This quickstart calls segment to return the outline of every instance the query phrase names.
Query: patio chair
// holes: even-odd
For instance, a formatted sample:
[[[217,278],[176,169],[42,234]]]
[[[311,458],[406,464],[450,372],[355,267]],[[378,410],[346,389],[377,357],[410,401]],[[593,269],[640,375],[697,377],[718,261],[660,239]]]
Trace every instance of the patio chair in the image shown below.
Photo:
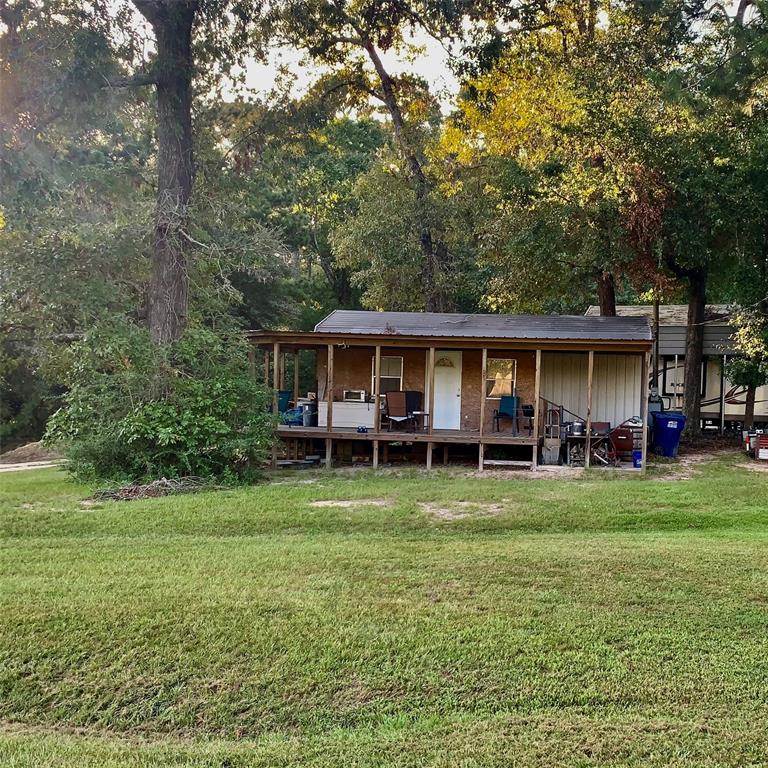
[[[289,410],[289,405],[293,394],[291,390],[278,390],[277,405],[278,415],[282,414]],[[271,412],[273,409],[272,401],[268,403],[267,410]]]
[[[516,435],[518,431],[518,418],[519,396],[501,396],[499,407],[494,410],[493,418],[494,428],[497,432],[501,431],[500,426],[501,419],[508,419],[512,421],[512,432]]]
[[[523,422],[523,428],[527,428],[529,438],[532,434],[534,425],[535,409],[533,405],[529,404],[523,404],[519,410],[519,417]]]
[[[283,413],[287,411],[290,402],[293,395],[292,390],[278,390],[278,412]]]
[[[393,425],[407,429],[409,425],[413,428],[419,422],[417,412],[421,411],[422,400],[423,396],[421,392],[415,391],[393,391],[385,393],[386,403],[386,412],[383,416],[387,419],[389,432]]]

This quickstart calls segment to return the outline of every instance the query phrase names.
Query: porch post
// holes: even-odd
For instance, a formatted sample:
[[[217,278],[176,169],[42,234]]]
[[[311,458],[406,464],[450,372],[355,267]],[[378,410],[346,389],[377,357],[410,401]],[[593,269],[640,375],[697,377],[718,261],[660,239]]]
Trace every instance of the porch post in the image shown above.
[[[285,352],[281,352],[280,357],[279,356],[280,366],[279,389],[284,390],[285,388],[285,376],[286,368],[285,363],[286,361]]]
[[[374,469],[378,468],[379,462],[379,441],[374,439],[372,443],[373,453],[372,461],[372,465]]]
[[[649,414],[648,407],[648,386],[649,358],[650,352],[643,353],[642,370],[640,416],[642,423],[641,454],[641,473],[645,475],[647,468],[647,448],[649,424],[647,423]]]
[[[428,417],[429,415],[429,426],[428,433],[433,434],[434,416],[434,401],[435,403],[434,386],[435,358],[435,347],[429,347],[428,366],[429,396]]]
[[[327,349],[326,393],[327,411],[327,423],[326,430],[331,433],[333,426],[333,401],[334,379],[334,348],[333,344],[328,344]]]
[[[280,344],[275,342],[273,348],[274,361],[273,380],[273,397],[272,401],[273,405],[272,411],[273,415],[279,425],[279,414],[278,410],[279,404],[278,400],[279,380],[279,366]],[[274,439],[272,449],[272,468],[277,469],[277,443]]]
[[[299,350],[295,349],[293,357],[294,361],[293,376],[293,389],[294,407],[297,407],[297,404],[299,396]]]
[[[248,357],[249,367],[249,374],[251,378],[256,379],[256,351],[253,345],[249,343]]]
[[[326,428],[328,433],[332,433],[333,425],[333,401],[334,379],[334,348],[333,344],[328,344],[327,349],[327,372],[326,391],[327,413],[327,424]],[[329,436],[326,440],[326,468],[330,469],[332,462],[332,440]]]
[[[536,469],[538,465],[538,453],[540,429],[540,379],[542,352],[541,349],[537,349],[535,357],[535,373],[534,396],[534,418],[533,435],[534,439],[532,469]]]
[[[278,392],[280,384],[279,379],[279,363],[278,363],[280,352],[280,343],[274,343],[273,348],[274,365],[273,372],[273,413],[278,415]]]
[[[587,400],[587,416],[585,446],[585,468],[589,468],[591,464],[591,432],[592,410],[592,390],[594,362],[594,350],[590,350],[588,360]]]
[[[270,374],[270,353],[267,347],[263,352],[264,366],[264,381],[265,387],[269,387],[270,381],[269,372]]]
[[[727,355],[723,355],[721,364],[720,383],[720,435],[724,434],[725,412],[725,376],[724,369],[727,362]]]
[[[484,446],[481,441],[478,446],[478,471],[484,471]]]
[[[433,453],[433,449],[434,445],[431,441],[427,443],[426,462],[426,469],[430,471],[432,467]]]
[[[374,432],[378,433],[380,429],[381,414],[380,401],[381,355],[381,345],[376,345],[375,349],[374,370],[374,390],[373,394],[374,404]],[[374,449],[378,453],[377,444]]]
[[[480,424],[479,431],[481,442],[483,437],[484,429],[486,397],[487,363],[487,348],[482,348],[481,381],[481,387],[480,392],[481,396],[480,409]]]

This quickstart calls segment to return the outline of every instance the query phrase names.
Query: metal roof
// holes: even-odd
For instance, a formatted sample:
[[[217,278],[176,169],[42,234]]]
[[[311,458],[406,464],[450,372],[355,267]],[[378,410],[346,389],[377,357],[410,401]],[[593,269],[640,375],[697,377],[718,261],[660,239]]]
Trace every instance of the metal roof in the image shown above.
[[[687,320],[688,306],[684,304],[677,304],[673,305],[659,305],[659,319],[660,325],[669,326],[687,326]],[[653,317],[653,305],[616,305],[617,315],[624,317],[645,317],[652,321]],[[705,305],[705,320],[717,325],[717,320],[721,320],[723,325],[727,325],[730,312],[730,305],[720,304]],[[601,315],[599,306],[592,305],[587,310],[584,316],[595,317]]]
[[[447,337],[508,339],[632,341],[648,341],[652,338],[650,325],[646,317],[605,317],[553,315],[509,315],[446,313],[389,312],[336,310],[315,326],[315,331],[329,333],[431,337]]]

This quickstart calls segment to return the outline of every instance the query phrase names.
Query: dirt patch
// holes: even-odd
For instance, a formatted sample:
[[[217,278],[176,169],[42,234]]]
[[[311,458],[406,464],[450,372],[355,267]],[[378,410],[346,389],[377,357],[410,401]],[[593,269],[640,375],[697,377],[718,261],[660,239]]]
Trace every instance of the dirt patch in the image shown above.
[[[53,461],[25,462],[19,463],[4,464],[0,463],[0,473],[14,472],[18,471],[36,469],[42,469],[59,467],[63,463],[59,460],[55,460]]]
[[[768,473],[768,461],[760,460],[757,460],[746,463],[739,463],[735,465],[736,467],[748,470],[753,472],[764,473]]]
[[[317,508],[339,508],[346,509],[363,506],[384,507],[391,505],[389,501],[385,499],[359,499],[357,500],[322,500],[311,502],[309,506]]]
[[[271,482],[273,483],[269,484],[273,486],[288,485],[305,485],[318,484],[320,481],[316,478],[303,478],[301,479],[290,479]]]
[[[467,473],[467,477],[480,478],[533,480],[540,479],[552,479],[563,480],[584,479],[584,467],[571,467],[564,465],[557,465],[545,466],[541,465],[535,469],[522,468],[518,469],[505,469],[487,468],[481,472],[477,470]]]
[[[510,509],[510,504],[503,501],[498,503],[483,503],[460,501],[445,503],[426,502],[418,504],[421,511],[438,520],[452,521],[473,518],[496,516],[502,514]]]
[[[11,464],[31,462],[52,461],[60,458],[59,454],[43,446],[40,441],[36,441],[20,446],[13,450],[3,453],[0,457],[0,464]]]
[[[733,454],[733,450],[722,450],[706,452],[693,451],[679,454],[677,460],[670,459],[665,461],[660,457],[655,457],[651,466],[658,472],[652,479],[661,481],[678,480],[688,480],[695,476],[697,468],[701,465],[708,463],[721,456]]]

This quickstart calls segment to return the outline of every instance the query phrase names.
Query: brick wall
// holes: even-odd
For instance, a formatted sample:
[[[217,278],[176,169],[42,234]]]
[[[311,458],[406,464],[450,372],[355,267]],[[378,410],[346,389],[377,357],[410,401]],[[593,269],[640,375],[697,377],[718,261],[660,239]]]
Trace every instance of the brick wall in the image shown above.
[[[371,361],[375,353],[374,348],[335,348],[334,361],[335,400],[341,400],[343,389],[362,389],[371,392]],[[479,430],[480,410],[480,399],[484,389],[482,378],[482,350],[464,350],[462,357],[462,395],[461,428],[467,430]],[[513,358],[517,360],[517,382],[518,394],[523,404],[533,404],[535,384],[535,353],[530,351],[500,350],[488,349],[488,358]],[[403,356],[404,389],[425,392],[425,373],[428,349],[388,348],[382,350],[382,356]],[[320,399],[325,399],[327,351],[322,349],[317,352],[317,375]],[[492,431],[493,410],[499,406],[499,399],[487,399],[486,403],[484,431]],[[509,429],[509,423],[502,422],[502,429]]]

